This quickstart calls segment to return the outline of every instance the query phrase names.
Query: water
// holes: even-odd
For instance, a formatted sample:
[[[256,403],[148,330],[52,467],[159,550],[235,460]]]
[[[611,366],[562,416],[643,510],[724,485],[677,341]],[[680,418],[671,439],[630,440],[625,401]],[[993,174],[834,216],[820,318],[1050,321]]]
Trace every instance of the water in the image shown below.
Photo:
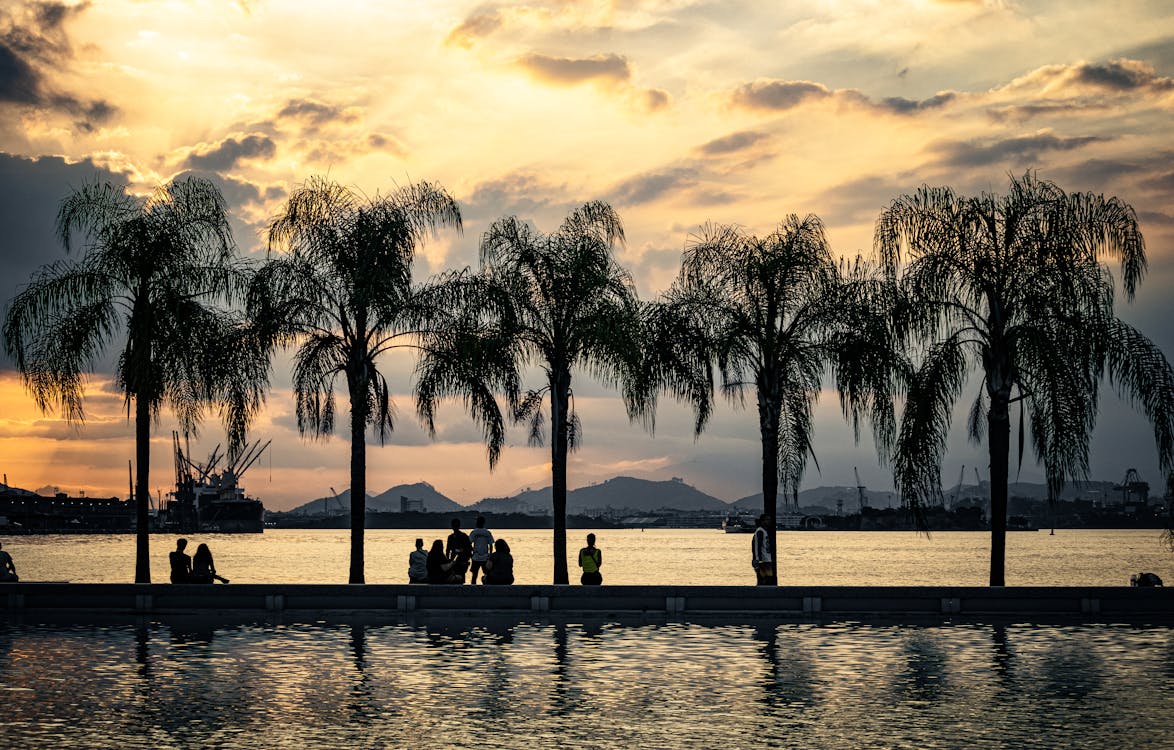
[[[766,622],[718,625],[596,622],[217,624],[174,620],[136,625],[0,625],[0,712],[4,747],[113,748],[434,747],[438,748],[687,747],[758,748],[1168,748],[1174,746],[1174,629],[1116,625],[939,624],[922,627],[852,623],[828,625]]]
[[[983,532],[935,532],[930,538],[911,532],[779,532],[781,583],[794,585],[987,585],[990,535]],[[1151,570],[1174,585],[1174,556],[1160,544],[1157,530],[1057,530],[1053,537],[1045,531],[1008,533],[1006,576],[1008,585],[1127,585],[1130,574]],[[754,583],[750,560],[750,536],[703,529],[595,530],[605,560],[602,568],[605,584],[663,584],[708,585]],[[200,541],[209,543],[219,573],[239,583],[341,583],[347,580],[349,565],[349,532],[341,530],[269,530],[260,535],[191,535],[189,554]],[[23,581],[132,582],[134,569],[134,535],[0,537],[5,549],[13,554]],[[430,541],[447,536],[447,530],[369,530],[366,534],[366,580],[371,583],[407,583],[407,557],[417,537]],[[494,530],[511,543],[518,583],[551,583],[552,577],[550,530]],[[152,580],[164,583],[168,577],[167,553],[174,548],[175,537],[151,535]],[[587,531],[571,531],[568,544],[572,580],[577,581],[576,557]]]

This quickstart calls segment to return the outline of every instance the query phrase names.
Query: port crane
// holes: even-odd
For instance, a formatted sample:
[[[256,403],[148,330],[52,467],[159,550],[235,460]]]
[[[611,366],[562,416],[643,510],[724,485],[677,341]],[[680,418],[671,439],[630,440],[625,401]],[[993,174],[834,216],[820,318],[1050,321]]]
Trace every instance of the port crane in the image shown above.
[[[862,483],[856,466],[854,466],[854,473],[859,504],[861,514],[867,506],[865,492],[865,487]]]

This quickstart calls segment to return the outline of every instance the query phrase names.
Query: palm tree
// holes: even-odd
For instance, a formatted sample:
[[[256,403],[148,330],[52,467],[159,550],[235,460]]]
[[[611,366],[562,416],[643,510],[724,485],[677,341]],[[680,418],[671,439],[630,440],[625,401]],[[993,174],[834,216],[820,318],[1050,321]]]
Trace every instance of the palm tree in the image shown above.
[[[458,203],[440,186],[423,182],[402,187],[388,195],[369,198],[322,178],[314,178],[293,192],[280,215],[269,226],[270,258],[258,273],[248,299],[250,313],[273,345],[298,344],[293,373],[298,428],[302,433],[324,438],[334,431],[336,381],[342,376],[349,396],[351,453],[350,464],[351,548],[349,583],[363,583],[366,480],[366,428],[372,425],[382,442],[394,428],[390,386],[378,367],[381,356],[395,349],[420,347],[443,293],[433,286],[420,287],[412,284],[411,266],[416,249],[442,226],[462,228]]]
[[[907,501],[915,505],[929,503],[940,491],[940,466],[953,409],[973,368],[982,374],[982,385],[970,411],[968,435],[976,442],[987,437],[991,472],[991,545],[990,586],[1003,586],[1012,405],[1019,404],[1019,462],[1023,456],[1025,411],[1030,417],[1032,445],[1045,470],[1051,498],[1055,499],[1066,480],[1087,477],[1090,434],[1095,424],[1100,381],[1106,371],[1121,396],[1140,407],[1153,424],[1160,463],[1164,471],[1174,465],[1174,373],[1160,349],[1132,327],[1114,316],[1114,280],[1101,258],[1119,258],[1126,297],[1131,300],[1146,268],[1144,244],[1133,209],[1118,199],[1085,193],[1069,193],[1028,173],[1012,180],[1007,195],[959,196],[948,188],[927,188],[896,198],[877,220],[874,243],[889,274],[904,284],[900,323],[912,340],[922,344],[921,360],[911,379],[896,446],[896,481]]]
[[[267,379],[267,360],[255,345],[242,316],[211,306],[217,302],[230,302],[247,286],[247,269],[237,262],[223,198],[212,182],[188,176],[171,182],[143,199],[110,184],[88,184],[62,201],[56,223],[57,235],[68,253],[77,234],[86,238],[83,255],[44,266],[12,303],[4,323],[5,348],[15,359],[27,386],[41,410],[59,409],[68,421],[83,422],[83,375],[115,340],[124,342],[115,369],[116,381],[134,411],[136,452],[136,583],[149,583],[149,507],[150,429],[165,403],[173,410],[185,431],[194,432],[205,408],[219,404],[234,447],[242,444],[245,426],[262,403]]]
[[[582,428],[574,406],[572,375],[575,368],[584,368],[602,381],[621,385],[630,418],[640,413],[636,374],[640,359],[640,310],[631,276],[614,261],[614,246],[624,238],[620,216],[605,202],[589,202],[571,212],[553,234],[543,234],[513,216],[496,220],[480,239],[482,275],[495,303],[480,308],[491,344],[481,343],[482,359],[494,359],[485,370],[507,392],[516,421],[529,424],[529,442],[533,446],[543,443],[546,418],[543,407],[549,396],[552,471],[554,584],[568,584],[566,545],[567,453],[577,447]],[[546,384],[520,395],[518,370],[535,363],[544,371]]]
[[[844,412],[858,431],[860,418],[870,417],[880,453],[888,449],[895,431],[890,395],[897,361],[884,316],[874,310],[880,282],[861,261],[837,266],[818,217],[789,215],[772,234],[759,238],[730,225],[707,225],[687,244],[679,277],[649,315],[650,344],[645,375],[649,382],[693,403],[699,435],[710,416],[713,366],[720,370],[723,393],[735,403],[744,404],[746,387],[754,387],[761,440],[763,506],[773,549],[772,580],[777,581],[776,508],[780,481],[786,493],[796,497],[809,458],[815,459],[812,445],[813,411],[826,371],[832,369]]]

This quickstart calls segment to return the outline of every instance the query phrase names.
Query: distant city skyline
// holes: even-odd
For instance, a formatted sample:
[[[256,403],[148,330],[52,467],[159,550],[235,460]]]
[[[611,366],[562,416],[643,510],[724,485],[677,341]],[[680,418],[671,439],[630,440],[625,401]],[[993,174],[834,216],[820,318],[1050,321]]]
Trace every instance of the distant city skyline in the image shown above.
[[[40,266],[65,257],[52,232],[58,200],[86,180],[110,180],[142,192],[187,170],[212,177],[227,197],[241,251],[262,258],[264,225],[300,181],[319,173],[372,194],[421,178],[441,183],[462,203],[466,233],[427,244],[416,266],[419,276],[476,264],[477,239],[492,219],[513,213],[551,231],[569,208],[591,199],[609,200],[624,220],[628,241],[616,258],[633,273],[641,299],[652,299],[672,282],[688,234],[709,220],[767,232],[789,212],[822,216],[834,250],[845,257],[871,251],[872,221],[889,200],[924,183],[949,185],[964,193],[1005,190],[1009,175],[1032,169],[1066,189],[1114,194],[1137,208],[1151,265],[1132,306],[1119,296],[1117,313],[1174,354],[1174,166],[1174,10],[1166,3],[920,1],[777,4],[667,0],[387,3],[170,2],[55,3],[19,1],[0,12],[0,308]],[[654,436],[629,423],[618,395],[581,374],[575,381],[584,445],[569,461],[572,489],[622,474],[664,480],[676,475],[711,495],[730,501],[760,490],[756,415],[721,404],[708,430],[694,441],[689,410],[662,396]],[[88,388],[87,424],[77,429],[37,410],[9,360],[0,357],[0,469],[14,486],[125,496],[134,431],[102,361]],[[549,448],[527,448],[523,430],[514,430],[497,471],[489,472],[479,432],[456,402],[443,405],[435,442],[418,425],[410,392],[413,361],[407,356],[385,362],[400,416],[386,447],[370,441],[367,486],[374,492],[424,479],[461,504],[550,484]],[[302,441],[294,423],[288,355],[274,363],[274,389],[252,435],[275,441],[243,483],[272,509],[288,508],[348,485],[346,435],[327,441]],[[893,488],[864,431],[857,447],[832,391],[824,391],[816,414],[815,454],[803,486],[854,485],[854,466],[869,489]],[[1132,466],[1159,492],[1162,485],[1149,426],[1106,387],[1093,447],[1091,479],[1119,481]],[[977,466],[986,479],[986,451],[964,439],[964,396],[941,477],[946,488]],[[170,417],[154,432],[151,491],[171,489]],[[196,455],[224,439],[214,418],[207,420]],[[1043,477],[1027,449],[1021,476],[1031,482]]]

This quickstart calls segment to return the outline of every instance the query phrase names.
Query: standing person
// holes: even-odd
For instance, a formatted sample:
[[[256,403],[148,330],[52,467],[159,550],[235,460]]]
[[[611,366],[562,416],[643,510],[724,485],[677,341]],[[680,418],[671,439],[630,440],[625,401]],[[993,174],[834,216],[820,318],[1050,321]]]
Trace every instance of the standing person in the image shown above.
[[[228,583],[230,579],[217,575],[211,552],[207,544],[202,543],[198,546],[192,561],[190,582],[196,583],[211,584],[218,580],[223,583]]]
[[[514,583],[513,568],[513,560],[508,543],[503,539],[498,539],[495,544],[495,550],[489,557],[485,564],[486,572],[481,582],[486,585],[508,585]]]
[[[460,578],[454,582],[463,584],[465,574],[468,570],[472,549],[469,535],[461,531],[461,524],[459,519],[452,519],[452,532],[448,537],[445,551],[448,559],[452,564],[451,572],[454,578]]]
[[[13,559],[10,554],[2,549],[2,544],[0,544],[0,582],[18,582],[19,578],[17,574]]]
[[[768,520],[764,513],[758,517],[755,523],[756,527],[752,541],[752,563],[756,573],[757,580],[756,585],[769,585],[773,583],[771,579],[772,549],[771,551],[769,532],[767,528]]]
[[[170,578],[171,583],[175,584],[184,583],[190,583],[192,578],[192,562],[191,557],[184,552],[188,542],[185,538],[179,538],[176,543],[176,550],[169,554],[170,565],[171,569]]]
[[[415,539],[415,550],[409,554],[409,562],[408,575],[410,584],[422,584],[427,582],[427,565],[428,553],[423,549],[424,543],[422,538]]]
[[[579,551],[578,564],[583,570],[581,578],[581,585],[599,585],[603,582],[599,569],[602,563],[601,551],[595,547],[596,536],[590,532],[586,537],[587,545]]]
[[[477,516],[476,527],[469,535],[471,547],[471,584],[477,584],[479,572],[484,569],[494,545],[494,539],[492,533],[485,528],[486,521],[484,516]]]

